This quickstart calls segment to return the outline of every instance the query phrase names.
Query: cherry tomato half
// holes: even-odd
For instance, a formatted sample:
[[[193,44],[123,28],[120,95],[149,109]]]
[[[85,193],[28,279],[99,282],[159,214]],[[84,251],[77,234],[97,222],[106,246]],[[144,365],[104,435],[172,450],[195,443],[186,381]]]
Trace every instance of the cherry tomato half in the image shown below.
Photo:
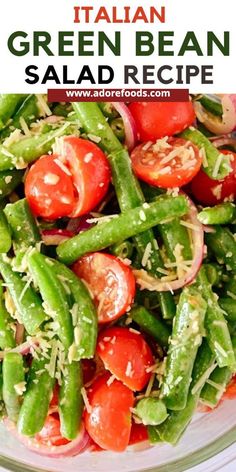
[[[37,216],[49,219],[55,219],[66,216],[75,217],[85,214],[94,209],[103,198],[107,192],[110,181],[110,169],[105,154],[93,143],[87,140],[79,138],[75,136],[66,136],[60,139],[59,155],[46,155],[41,157],[36,163],[32,165],[27,175],[25,185],[25,194],[33,213]]]
[[[129,442],[131,427],[131,409],[134,403],[134,397],[133,392],[116,379],[109,384],[110,374],[104,374],[93,383],[92,387],[88,392],[88,398],[91,408],[91,412],[86,411],[85,416],[85,427],[91,437],[101,448],[118,452],[124,451]]]
[[[41,444],[44,445],[59,446],[67,444],[70,442],[65,438],[63,438],[60,432],[60,423],[59,416],[56,414],[52,414],[47,416],[45,423],[41,431],[35,435],[35,439]]]
[[[115,256],[108,254],[97,252],[84,256],[73,265],[72,270],[82,279],[88,284],[94,296],[94,301],[98,311],[98,319],[99,323],[105,323],[113,320],[119,317],[126,312],[127,308],[131,305],[135,294],[135,279],[131,269]]]
[[[141,142],[150,141],[154,141],[165,136],[171,136],[182,131],[193,123],[195,116],[194,108],[191,102],[134,102],[129,105],[129,108],[133,116],[136,123],[139,136]]]
[[[193,144],[181,138],[173,138],[165,139],[165,138],[153,144],[142,144],[138,146],[132,151],[131,156],[132,166],[137,176],[142,180],[152,185],[164,188],[180,187],[190,182],[197,173],[199,171],[202,161],[198,148]]]
[[[101,332],[98,338],[97,352],[103,361],[106,368],[121,381],[132,390],[137,391],[142,390],[146,385],[150,379],[151,373],[147,371],[148,367],[154,364],[154,359],[151,350],[141,334],[132,331],[128,328],[118,327],[111,327]]]
[[[110,168],[106,156],[97,145],[87,140],[79,138],[75,136],[64,136],[60,142],[60,149],[62,153],[60,157],[68,167],[72,175],[74,185],[78,193],[79,197],[71,215],[74,218],[87,213],[96,207],[103,198],[107,192],[110,181]]]
[[[42,157],[32,165],[26,177],[25,184],[25,192],[27,200],[35,216],[40,216],[47,219],[57,219],[57,218],[70,215],[74,208],[76,203],[76,192],[70,175],[66,174],[57,163],[57,156],[53,155],[46,155]]]
[[[234,200],[236,196],[236,154],[228,150],[221,150],[221,153],[226,154],[231,154],[232,158],[231,162],[232,170],[228,176],[221,180],[213,180],[201,169],[192,181],[190,185],[190,191],[196,199],[199,202],[205,205],[213,206],[222,202],[226,199],[230,199]]]

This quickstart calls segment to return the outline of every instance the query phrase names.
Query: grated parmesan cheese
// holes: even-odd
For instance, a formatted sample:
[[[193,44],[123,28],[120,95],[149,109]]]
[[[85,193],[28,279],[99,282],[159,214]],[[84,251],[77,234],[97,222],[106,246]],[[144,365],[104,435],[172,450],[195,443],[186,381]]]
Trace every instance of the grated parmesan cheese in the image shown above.
[[[48,116],[52,115],[52,112],[49,107],[43,95],[39,94],[36,95],[37,99],[37,103],[40,113],[41,111],[42,116]]]
[[[26,390],[26,383],[27,382],[23,381],[19,383],[14,385],[14,390],[16,391],[17,395],[22,396],[23,394]]]
[[[86,409],[88,413],[91,413],[92,412],[92,408],[89,402],[88,398],[87,393],[84,387],[81,388],[81,393],[84,403]]]
[[[88,135],[87,133],[87,136],[89,139],[97,144],[101,141],[101,137],[94,135],[89,133]]]

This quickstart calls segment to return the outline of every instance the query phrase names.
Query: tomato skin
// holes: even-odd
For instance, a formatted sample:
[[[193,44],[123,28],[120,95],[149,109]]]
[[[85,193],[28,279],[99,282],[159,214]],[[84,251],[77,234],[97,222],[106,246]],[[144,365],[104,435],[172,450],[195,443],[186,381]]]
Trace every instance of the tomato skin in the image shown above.
[[[196,199],[199,202],[205,205],[213,206],[222,202],[231,196],[236,197],[236,153],[226,150],[221,150],[221,153],[226,154],[231,154],[235,158],[231,161],[232,171],[228,176],[221,180],[213,180],[201,169],[192,181],[190,185],[190,191]],[[219,194],[215,193],[215,189],[219,188],[220,185],[220,190]]]
[[[191,181],[201,167],[202,161],[198,148],[193,143],[188,143],[185,139],[179,138],[169,138],[163,145],[163,150],[158,143],[151,145],[147,148],[142,144],[138,146],[132,151],[131,156],[132,166],[135,173],[140,179],[154,186],[165,188],[181,187]],[[184,167],[182,155],[186,152],[185,149],[189,152],[189,157],[184,159],[193,164],[185,169]],[[179,155],[169,161],[165,162],[170,154],[178,150],[178,147],[180,150]]]
[[[64,172],[56,163],[57,156],[53,155],[47,155],[43,156],[31,166],[25,180],[25,194],[31,209],[35,216],[40,216],[47,219],[55,219],[70,215],[75,205],[76,199],[76,194],[71,177]],[[55,184],[44,182],[47,177],[53,181],[54,180]]]
[[[132,390],[137,391],[142,390],[147,384],[151,376],[151,372],[147,372],[147,368],[154,364],[154,358],[148,345],[141,334],[135,333],[128,328],[120,327],[110,327],[101,332],[98,338],[97,352],[103,361],[106,368],[107,369],[128,387]]]
[[[236,397],[236,375],[234,375],[227,387],[225,393],[223,395],[222,400],[227,399],[235,399]]]
[[[107,158],[100,148],[95,144],[87,140],[79,138],[75,136],[64,136],[61,140],[61,147],[63,151],[62,157],[65,163],[68,167],[72,175],[74,184],[79,196],[78,201],[70,216],[73,217],[77,217],[85,214],[89,212],[97,206],[106,194],[110,183],[111,177],[110,169]]]
[[[84,256],[80,259],[72,266],[72,270],[82,279],[88,284],[94,296],[94,302],[98,309],[98,319],[99,323],[104,323],[109,322],[118,318],[124,314],[133,301],[135,293],[135,279],[132,270],[116,257],[109,254],[96,252]]]
[[[88,398],[91,408],[91,412],[86,411],[85,416],[85,427],[91,437],[102,449],[115,451],[116,452],[121,452],[125,450],[129,442],[131,427],[131,413],[130,409],[134,406],[134,396],[131,390],[117,380],[115,380],[109,385],[106,384],[110,377],[111,376],[107,373],[100,377],[93,383],[92,387],[88,392]]]
[[[138,424],[133,422],[132,424],[130,437],[129,441],[129,445],[133,445],[138,443],[141,442],[148,440],[148,431],[146,426],[141,423],[142,424]]]
[[[60,431],[60,421],[58,415],[54,414],[52,414],[47,416],[45,423],[41,431],[35,435],[35,439],[41,444],[55,446],[59,446],[67,444],[70,442],[65,438],[62,437]]]
[[[192,102],[133,102],[128,106],[133,116],[137,127],[140,142],[150,141],[154,141],[165,136],[170,136],[179,133],[192,124],[195,118],[195,114]]]

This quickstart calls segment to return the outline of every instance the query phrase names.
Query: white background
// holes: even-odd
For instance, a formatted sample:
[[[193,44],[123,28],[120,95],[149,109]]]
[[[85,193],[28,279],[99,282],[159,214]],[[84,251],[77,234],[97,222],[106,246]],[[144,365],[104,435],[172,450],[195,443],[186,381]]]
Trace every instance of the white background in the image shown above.
[[[235,0],[226,0],[222,2],[218,0],[177,0],[161,0],[156,2],[152,0],[146,0],[139,3],[137,0],[111,0],[107,1],[96,0],[6,0],[1,10],[0,51],[1,68],[0,77],[0,93],[27,92],[46,93],[47,85],[29,85],[25,83],[25,67],[30,64],[38,65],[43,74],[48,64],[55,64],[59,73],[62,64],[68,64],[70,68],[70,74],[74,79],[78,76],[83,64],[90,64],[96,80],[96,72],[98,64],[109,64],[115,69],[115,81],[105,87],[118,88],[123,87],[123,64],[136,64],[141,68],[142,64],[160,65],[167,64],[214,64],[214,85],[201,85],[199,78],[195,79],[190,87],[191,92],[233,93],[236,89],[235,67],[236,55]],[[122,30],[122,57],[116,57],[107,51],[106,57],[49,57],[43,52],[40,57],[34,58],[31,54],[21,57],[17,57],[11,54],[7,47],[7,40],[10,34],[17,30],[26,31],[32,38],[32,32],[39,30],[48,31],[53,37],[51,48],[57,53],[57,30],[78,32],[78,29],[92,31],[104,30],[109,36],[114,30]],[[134,38],[137,29],[150,30],[154,35],[158,30],[175,31],[175,50],[178,50],[184,38],[186,31],[193,30],[196,34],[203,50],[206,51],[206,31],[211,30],[223,40],[223,30],[231,30],[231,58],[224,57],[219,51],[212,57],[199,57],[193,52],[189,52],[183,57],[173,57],[159,58],[156,53],[149,57],[135,57]],[[73,9],[75,5],[90,5],[97,8],[104,5],[109,9],[112,5],[116,5],[122,10],[122,5],[131,5],[134,9],[139,5],[154,6],[158,9],[163,4],[166,8],[166,23],[162,24],[158,22],[153,25],[140,23],[134,24],[118,24],[114,25],[103,22],[96,25],[92,24],[83,24],[77,25],[73,23]],[[145,87],[165,88],[169,86],[156,84]],[[48,88],[55,88],[53,81]],[[169,87],[176,88],[173,83]],[[129,88],[136,87],[130,84]],[[184,88],[180,84],[178,88]]]

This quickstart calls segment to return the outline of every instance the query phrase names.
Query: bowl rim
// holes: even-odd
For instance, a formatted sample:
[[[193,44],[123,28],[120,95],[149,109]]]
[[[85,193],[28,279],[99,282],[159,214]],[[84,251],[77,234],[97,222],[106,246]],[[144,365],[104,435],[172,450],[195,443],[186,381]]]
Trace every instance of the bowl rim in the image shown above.
[[[236,425],[221,436],[209,443],[205,446],[177,460],[176,459],[165,464],[155,467],[149,467],[140,469],[136,472],[170,472],[170,466],[171,468],[171,472],[182,472],[188,470],[188,469],[200,464],[214,456],[231,446],[236,440]],[[53,469],[48,468],[41,469],[37,467],[31,467],[26,463],[17,461],[7,456],[0,454],[0,466],[11,472],[54,472]],[[229,464],[231,461],[227,461]],[[233,461],[235,458],[232,458]]]

